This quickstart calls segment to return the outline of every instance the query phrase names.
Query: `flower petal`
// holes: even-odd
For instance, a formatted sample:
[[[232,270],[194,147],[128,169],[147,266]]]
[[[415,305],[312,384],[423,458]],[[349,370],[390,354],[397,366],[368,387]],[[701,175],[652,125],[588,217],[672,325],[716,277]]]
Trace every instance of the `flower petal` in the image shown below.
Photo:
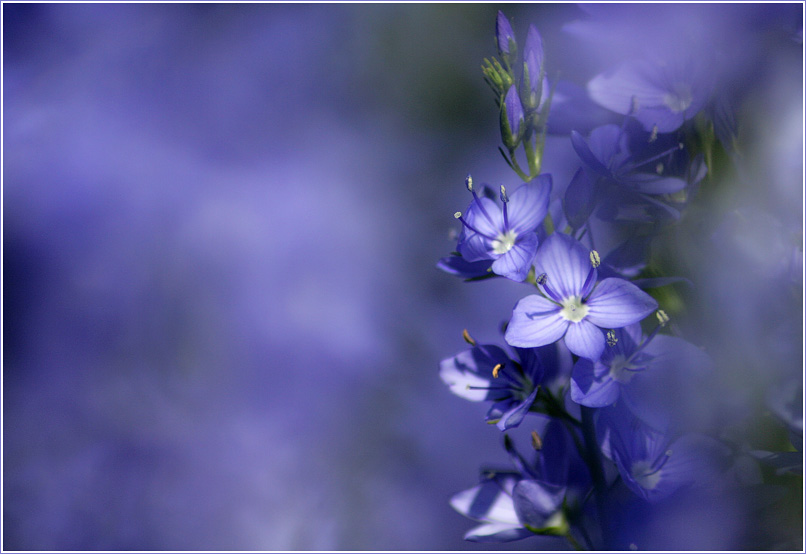
[[[539,389],[536,385],[529,396],[523,401],[501,415],[500,419],[496,425],[502,432],[514,427],[517,427],[529,411],[535,399]]]
[[[466,234],[464,239],[458,244],[457,248],[462,257],[466,262],[473,263],[491,259],[492,258],[489,245],[490,241],[477,233],[471,231]]]
[[[617,278],[608,278],[601,281],[592,292],[587,302],[588,312],[586,319],[597,326],[605,328],[619,328],[639,321],[657,309],[658,305],[653,298],[631,283],[625,280]]]
[[[579,404],[590,407],[601,407],[611,405],[618,399],[621,385],[610,377],[608,367],[598,362],[594,363],[587,359],[581,358],[574,367],[571,379],[571,398]]]
[[[504,231],[503,216],[501,209],[492,199],[483,196],[472,201],[464,215],[464,219],[479,232],[489,237],[494,238]]]
[[[560,316],[561,307],[553,302],[537,295],[530,295],[520,300],[515,307],[505,335],[506,342],[512,346],[521,347],[535,347],[550,344],[562,338],[568,327],[569,322]]]
[[[492,368],[499,363],[506,365],[511,361],[501,348],[491,345],[484,346],[471,348],[441,362],[439,372],[441,380],[450,387],[451,392],[470,401],[496,400],[509,396],[509,392],[501,392],[499,388],[490,388],[492,380]]]
[[[510,195],[507,205],[507,215],[510,229],[520,234],[528,232],[533,232],[542,222],[548,210],[552,183],[551,175],[544,174],[521,186]]]
[[[461,256],[454,255],[441,258],[437,264],[437,268],[447,273],[468,279],[486,276],[491,264],[489,260],[481,260],[474,262],[469,262]]]
[[[636,173],[627,177],[621,178],[621,182],[633,189],[644,194],[669,194],[677,192],[685,188],[687,185],[686,181],[677,177],[670,177],[649,173]]]
[[[519,524],[492,523],[481,525],[472,529],[465,534],[464,539],[473,542],[507,542],[521,539],[530,536],[534,536],[532,532],[528,530]]]
[[[540,245],[535,260],[535,266],[537,275],[545,273],[548,280],[548,286],[562,298],[568,298],[580,295],[591,267],[589,250],[576,240],[567,235],[555,232]]]
[[[516,512],[520,521],[524,524],[534,528],[540,528],[545,527],[547,521],[560,507],[565,496],[566,487],[535,480],[524,479],[518,482],[513,491],[513,501]]]
[[[537,251],[538,243],[537,235],[532,232],[526,234],[518,237],[517,241],[510,250],[493,262],[492,269],[496,274],[501,275],[515,281],[521,282],[526,279]]]
[[[570,324],[564,340],[566,345],[571,352],[579,356],[595,361],[599,360],[606,344],[603,333],[599,328],[585,319],[578,322]]]
[[[511,525],[518,525],[519,523],[512,501],[511,493],[516,481],[514,474],[498,474],[493,478],[484,480],[481,484],[456,494],[450,499],[450,505],[458,512],[468,517],[479,521],[505,523]]]

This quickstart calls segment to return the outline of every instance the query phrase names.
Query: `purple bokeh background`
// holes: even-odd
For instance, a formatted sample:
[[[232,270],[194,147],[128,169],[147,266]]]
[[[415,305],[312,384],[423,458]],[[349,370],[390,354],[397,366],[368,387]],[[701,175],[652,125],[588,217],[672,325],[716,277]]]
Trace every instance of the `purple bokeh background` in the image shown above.
[[[493,342],[523,289],[501,280],[464,285],[434,267],[452,248],[453,212],[468,204],[463,178],[470,171],[478,182],[518,184],[498,155],[497,113],[478,66],[494,52],[494,20],[500,5],[4,4],[4,151],[3,185],[4,281],[3,544],[6,549],[446,550],[566,548],[560,539],[533,539],[505,545],[481,545],[461,540],[472,523],[450,509],[449,496],[475,483],[480,465],[507,463],[498,429],[483,424],[484,407],[452,397],[437,375],[438,360],[462,350],[461,330],[466,327],[480,340]],[[534,21],[566,78],[583,77],[592,65],[561,24],[585,15],[576,5],[512,6],[518,29]],[[545,166],[564,187],[572,175],[570,142],[550,140]],[[792,187],[778,187],[781,204],[790,206]],[[781,155],[762,134],[759,147]],[[800,164],[776,182],[799,176]]]

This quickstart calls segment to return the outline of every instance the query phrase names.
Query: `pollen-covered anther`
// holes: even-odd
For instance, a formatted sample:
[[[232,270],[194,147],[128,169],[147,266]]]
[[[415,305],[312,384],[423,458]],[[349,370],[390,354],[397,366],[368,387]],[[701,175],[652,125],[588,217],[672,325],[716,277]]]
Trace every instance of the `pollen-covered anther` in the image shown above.
[[[546,273],[542,273],[536,277],[536,284],[539,285],[545,285],[547,281],[547,275]]]
[[[469,333],[467,329],[463,329],[462,336],[465,341],[469,344],[473,346],[476,346],[476,342]]]
[[[595,250],[591,250],[590,253],[590,259],[592,267],[595,268],[599,267],[599,266],[601,262],[599,253]]]
[[[454,218],[456,219],[460,219],[462,217],[462,213],[459,211],[458,211],[454,213]]]
[[[654,124],[648,142],[651,143],[657,140],[658,134],[658,128],[657,124]]]
[[[661,309],[656,312],[656,316],[658,320],[661,327],[665,326],[670,320],[669,316],[667,315],[665,311]]]
[[[615,330],[612,329],[607,331],[606,338],[607,344],[612,347],[616,345],[618,341],[618,338],[616,337]]]
[[[473,190],[473,184],[472,175],[468,174],[465,181],[466,186],[468,190],[472,192]]]
[[[534,430],[531,430],[531,443],[533,448],[538,451],[542,449],[543,445],[542,440],[538,433]]]
[[[493,367],[492,374],[494,379],[499,377],[499,371],[503,368],[503,364],[499,363]]]
[[[500,195],[501,201],[505,203],[509,201],[508,196],[504,185],[500,185]]]

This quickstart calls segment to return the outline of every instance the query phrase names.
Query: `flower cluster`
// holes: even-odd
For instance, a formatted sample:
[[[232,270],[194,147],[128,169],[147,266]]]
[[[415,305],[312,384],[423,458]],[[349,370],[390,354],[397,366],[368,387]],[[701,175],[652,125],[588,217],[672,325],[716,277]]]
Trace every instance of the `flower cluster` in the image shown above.
[[[732,101],[720,96],[717,72],[710,71],[706,57],[695,59],[660,51],[630,59],[591,78],[584,98],[559,94],[555,112],[552,91],[570,90],[566,84],[548,81],[542,38],[534,25],[529,26],[522,50],[508,18],[499,11],[496,24],[498,57],[483,61],[483,74],[495,94],[500,113],[501,153],[523,183],[510,193],[506,188],[477,187],[469,175],[464,184],[473,197],[465,211],[454,214],[462,225],[455,253],[439,261],[438,268],[468,281],[502,277],[525,289],[504,327],[502,344],[480,344],[465,330],[464,337],[471,347],[440,362],[439,376],[454,394],[470,401],[490,403],[485,420],[505,432],[503,442],[514,466],[503,470],[483,470],[480,484],[456,495],[450,503],[457,511],[482,523],[465,536],[472,541],[510,541],[538,534],[566,538],[574,547],[595,549],[640,548],[629,529],[615,532],[616,508],[630,498],[648,509],[686,494],[730,489],[741,481],[735,470],[737,446],[718,434],[692,428],[679,413],[688,388],[707,380],[715,363],[703,349],[683,338],[680,329],[669,321],[681,302],[670,285],[689,281],[661,273],[663,264],[652,263],[650,250],[679,222],[718,166],[716,157],[732,151],[736,140],[722,115]],[[566,140],[576,156],[569,183],[558,183],[540,169],[548,132],[556,139]],[[528,459],[518,451],[511,435],[520,428],[529,434],[534,454]],[[755,457],[782,466],[783,453],[766,452]],[[578,102],[575,118],[562,122],[563,115]],[[526,158],[528,170],[522,169],[517,156]],[[585,111],[594,103],[599,111]]]

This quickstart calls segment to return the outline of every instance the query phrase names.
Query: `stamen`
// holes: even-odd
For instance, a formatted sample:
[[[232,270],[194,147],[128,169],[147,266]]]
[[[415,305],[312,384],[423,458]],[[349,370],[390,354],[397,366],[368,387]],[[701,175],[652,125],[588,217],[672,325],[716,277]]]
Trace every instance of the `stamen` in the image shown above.
[[[492,241],[497,239],[481,232],[467,222],[463,217],[461,212],[455,212],[454,217],[462,222],[463,225],[471,230],[476,233]]]
[[[607,344],[612,347],[616,345],[618,341],[618,338],[616,337],[615,330],[611,329],[607,331],[606,338]]]
[[[468,191],[473,192],[473,184],[472,175],[468,174],[465,181],[466,186],[468,190]]]
[[[534,430],[531,430],[531,443],[533,448],[538,451],[542,449],[543,445],[542,440],[538,433]]]
[[[654,124],[648,142],[651,143],[657,140],[658,134],[658,128],[657,124]]]
[[[505,189],[504,185],[500,185],[500,197],[503,205],[502,212],[503,210],[504,227],[507,231],[509,229],[507,205],[509,200]]]
[[[503,364],[499,363],[498,362],[493,368],[492,372],[493,378],[498,378],[499,376],[499,372],[503,366]]]
[[[598,274],[596,268],[597,266],[592,264],[592,266],[587,276],[582,288],[581,295],[582,298],[586,298],[590,293],[597,278]],[[591,256],[591,260],[593,263],[593,256]]]
[[[656,312],[656,316],[658,320],[661,327],[665,326],[670,320],[669,316],[668,316],[664,310],[661,309]]]
[[[590,253],[590,257],[591,265],[595,268],[599,267],[599,266],[601,262],[599,253],[595,250],[591,250]]]
[[[547,275],[543,272],[537,279],[536,283],[542,287],[542,291],[558,304],[562,304],[563,302],[562,298],[551,289],[548,284],[548,279]]]
[[[679,144],[660,153],[650,157],[647,159],[635,162],[632,166],[627,169],[632,170],[663,158],[679,150],[683,150],[683,144],[679,142]]]
[[[465,341],[469,344],[473,346],[476,346],[476,342],[470,335],[467,329],[463,329],[462,336]]]
[[[656,172],[659,176],[660,175],[663,173],[664,169],[664,164],[661,162],[659,162],[656,167]]]

